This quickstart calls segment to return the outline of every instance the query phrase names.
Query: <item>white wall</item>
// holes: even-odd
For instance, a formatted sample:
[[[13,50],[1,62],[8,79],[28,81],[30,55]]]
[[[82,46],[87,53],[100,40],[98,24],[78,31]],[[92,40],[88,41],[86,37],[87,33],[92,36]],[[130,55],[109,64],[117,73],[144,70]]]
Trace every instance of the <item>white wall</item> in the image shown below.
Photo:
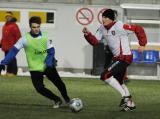
[[[75,17],[76,15],[77,10],[81,8],[82,7],[87,7],[93,10],[94,16],[94,18],[93,23],[87,26],[91,31],[95,32],[99,24],[97,20],[97,15],[99,10],[105,7],[106,6],[87,6],[59,4],[55,4],[49,3],[51,4],[37,3],[25,3],[25,4],[17,2],[18,3],[1,3],[0,6],[1,9],[7,9],[5,8],[14,9],[20,9],[24,14],[27,9],[28,10],[32,10],[36,9],[43,10],[54,10],[56,14],[55,19],[55,26],[53,27],[44,28],[42,25],[42,30],[47,30],[52,38],[54,39],[54,44],[56,51],[56,57],[58,60],[58,68],[64,68],[85,69],[92,69],[92,59],[93,61],[92,54],[92,46],[91,46],[87,43],[83,37],[82,30],[83,26],[78,23]],[[26,62],[25,55],[23,51],[20,51],[20,52],[17,57],[18,59],[18,65],[21,66],[27,66]],[[28,25],[28,21],[26,19],[26,15],[25,13],[23,17],[23,25],[25,22],[25,27],[21,24],[19,24],[20,27],[23,34],[29,30]],[[0,54],[1,59],[3,58],[3,54],[1,51]],[[117,8],[115,9],[119,9],[121,8]]]
[[[117,7],[113,6],[99,6],[91,5],[93,6],[77,5],[62,4],[46,3],[23,3],[17,2],[12,3],[12,2],[9,3],[1,2],[0,7],[0,9],[11,10],[16,10],[21,11],[22,15],[21,16],[21,22],[18,24],[20,28],[23,35],[25,34],[25,32],[29,31],[28,22],[28,11],[54,11],[55,13],[55,25],[49,25],[51,26],[47,27],[44,25],[42,25],[42,29],[49,32],[50,37],[54,39],[54,44],[56,51],[56,57],[58,60],[58,68],[63,68],[84,69],[92,69],[93,57],[92,58],[93,47],[88,44],[83,37],[82,31],[83,25],[81,25],[77,22],[76,18],[76,14],[79,9],[84,7],[92,10],[94,17],[93,22],[87,26],[94,34],[99,25],[100,25],[98,21],[97,16],[100,10],[106,7],[111,8],[118,10],[119,15],[119,19],[122,19],[122,10],[118,5]],[[158,26],[154,28],[146,27],[145,29],[149,42],[159,42],[159,38],[160,34],[158,33],[160,28]],[[23,50],[17,55],[18,61],[18,65],[21,66],[27,66],[24,50]],[[0,61],[3,57],[3,53],[0,49]],[[1,37],[1,31],[2,25],[5,23],[0,23],[0,39]],[[131,36],[131,41],[135,41],[136,38]]]

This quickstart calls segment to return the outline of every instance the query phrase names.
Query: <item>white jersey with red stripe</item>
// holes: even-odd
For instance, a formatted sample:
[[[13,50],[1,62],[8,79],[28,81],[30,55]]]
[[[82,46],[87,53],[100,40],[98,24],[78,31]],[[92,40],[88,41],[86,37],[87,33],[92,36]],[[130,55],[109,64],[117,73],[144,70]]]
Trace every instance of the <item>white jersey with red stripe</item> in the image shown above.
[[[95,35],[96,39],[100,42],[104,43],[105,44],[106,42],[114,56],[119,57],[117,56],[124,55],[131,55],[132,53],[131,54],[130,43],[128,38],[128,34],[131,33],[133,33],[133,31],[125,30],[123,27],[124,24],[120,21],[118,21],[108,30],[102,25],[100,26]]]

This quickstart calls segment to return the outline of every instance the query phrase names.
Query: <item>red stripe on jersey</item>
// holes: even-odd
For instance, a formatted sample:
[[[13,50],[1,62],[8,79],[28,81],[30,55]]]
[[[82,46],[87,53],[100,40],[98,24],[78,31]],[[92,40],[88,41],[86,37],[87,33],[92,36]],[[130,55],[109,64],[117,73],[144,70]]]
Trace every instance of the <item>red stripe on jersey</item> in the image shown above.
[[[123,55],[122,45],[121,44],[121,39],[120,42],[120,55],[117,57],[112,58],[114,59],[124,61],[128,63],[129,64],[133,63],[132,62],[132,55]]]
[[[145,46],[147,43],[147,38],[144,30],[143,27],[142,27],[138,25],[128,24],[124,24],[123,27],[125,30],[129,30],[135,32],[136,35],[139,41],[140,46]]]

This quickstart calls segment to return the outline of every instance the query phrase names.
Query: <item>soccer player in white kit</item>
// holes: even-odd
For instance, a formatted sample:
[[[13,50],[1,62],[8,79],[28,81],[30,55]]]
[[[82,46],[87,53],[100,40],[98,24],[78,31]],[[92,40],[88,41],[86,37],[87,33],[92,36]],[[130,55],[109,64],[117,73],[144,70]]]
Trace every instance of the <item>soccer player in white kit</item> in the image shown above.
[[[110,64],[104,71],[101,75],[101,80],[105,81],[107,83],[111,86],[121,94],[122,98],[120,102],[119,107],[121,107],[121,111],[127,111],[132,110],[136,108],[135,104],[132,99],[129,91],[123,80],[124,78],[127,67],[132,63],[133,58],[128,37],[128,34],[133,33],[136,35],[139,42],[139,45],[138,50],[142,53],[144,49],[146,44],[147,44],[147,40],[146,35],[143,28],[141,26],[133,24],[124,24],[120,21],[116,20],[117,13],[116,11],[111,9],[106,9],[102,14],[102,24],[98,29],[95,35],[94,35],[89,31],[87,27],[84,27],[82,31],[84,34],[85,39],[92,45],[94,46],[101,42],[107,42],[107,44],[113,55],[112,61]]]

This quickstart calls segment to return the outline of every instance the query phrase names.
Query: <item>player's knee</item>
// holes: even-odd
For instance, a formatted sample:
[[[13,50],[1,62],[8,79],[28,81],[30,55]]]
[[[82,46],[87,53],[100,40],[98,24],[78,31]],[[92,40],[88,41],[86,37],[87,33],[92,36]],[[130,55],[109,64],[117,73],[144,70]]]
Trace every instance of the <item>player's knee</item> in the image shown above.
[[[122,78],[121,80],[118,80],[118,81],[120,84],[121,86],[124,82]]]
[[[38,93],[42,93],[44,89],[44,86],[39,86],[35,87],[35,88]]]
[[[103,81],[109,79],[111,76],[111,72],[105,72],[101,74],[100,79],[101,80]]]
[[[122,77],[121,79],[121,77],[120,76],[115,76],[114,79],[115,77],[121,86],[124,82]]]

